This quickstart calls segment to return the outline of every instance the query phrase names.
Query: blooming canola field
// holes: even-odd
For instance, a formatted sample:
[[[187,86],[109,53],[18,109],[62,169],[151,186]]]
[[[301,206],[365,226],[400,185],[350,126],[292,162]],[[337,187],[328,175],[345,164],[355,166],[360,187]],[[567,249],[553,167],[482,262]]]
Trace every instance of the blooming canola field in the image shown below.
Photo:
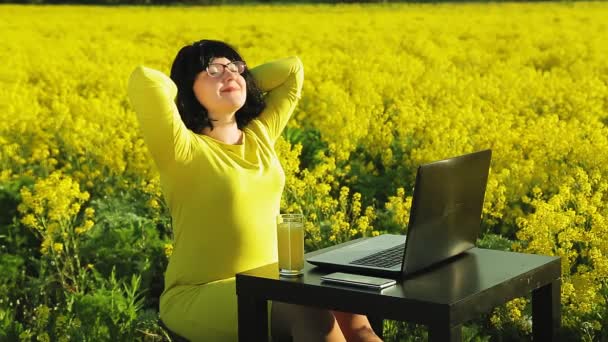
[[[106,198],[130,193],[149,217],[168,218],[156,174],[125,92],[129,74],[139,63],[169,73],[171,62],[181,47],[201,39],[221,39],[235,46],[249,66],[291,55],[299,55],[306,71],[302,97],[283,136],[275,145],[288,179],[281,207],[303,211],[306,216],[306,247],[311,250],[363,236],[406,232],[417,165],[491,147],[493,154],[482,219],[482,244],[516,251],[562,256],[562,325],[591,339],[608,335],[602,323],[608,313],[608,89],[607,4],[599,2],[566,3],[322,5],[253,5],[210,7],[144,7],[30,6],[0,5],[0,31],[7,32],[0,53],[0,191],[15,197],[16,207],[3,222],[14,221],[13,228],[36,233],[40,253],[64,267],[57,274],[76,274],[95,265],[76,262],[80,244],[98,229],[100,203]],[[512,325],[524,335],[530,333],[529,302],[520,298],[492,314],[490,321],[497,329]],[[171,257],[171,239],[164,242],[163,256]]]

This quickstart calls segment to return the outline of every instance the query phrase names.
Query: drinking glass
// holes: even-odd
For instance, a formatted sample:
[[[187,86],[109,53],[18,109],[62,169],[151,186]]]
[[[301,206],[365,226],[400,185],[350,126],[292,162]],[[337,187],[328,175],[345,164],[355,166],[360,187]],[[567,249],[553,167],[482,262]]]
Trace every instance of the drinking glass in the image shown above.
[[[277,219],[278,260],[279,268],[279,275],[284,276],[291,277],[303,274],[304,264],[304,223],[302,214],[297,213],[295,214],[278,214]]]

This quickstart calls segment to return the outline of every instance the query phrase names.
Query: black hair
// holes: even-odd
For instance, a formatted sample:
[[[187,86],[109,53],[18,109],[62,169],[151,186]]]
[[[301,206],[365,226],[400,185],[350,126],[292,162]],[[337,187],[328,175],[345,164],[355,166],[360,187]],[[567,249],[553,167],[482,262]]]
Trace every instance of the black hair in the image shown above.
[[[233,61],[244,61],[236,50],[228,44],[220,41],[212,40],[201,40],[191,45],[183,46],[175,57],[171,69],[171,78],[177,86],[178,91],[175,101],[181,117],[187,128],[198,134],[206,127],[213,129],[213,125],[206,108],[199,102],[194,93],[193,86],[196,77],[201,71],[205,71],[212,59],[223,57]],[[246,100],[244,104],[235,114],[238,129],[244,128],[250,121],[259,116],[265,107],[265,103],[262,92],[257,85],[250,71],[246,68],[242,74],[246,83]]]

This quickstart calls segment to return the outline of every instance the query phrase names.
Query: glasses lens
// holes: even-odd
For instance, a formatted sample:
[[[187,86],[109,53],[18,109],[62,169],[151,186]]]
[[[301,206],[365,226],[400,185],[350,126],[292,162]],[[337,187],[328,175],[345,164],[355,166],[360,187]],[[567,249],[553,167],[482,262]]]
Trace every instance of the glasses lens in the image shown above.
[[[233,63],[236,67],[237,70],[236,71],[240,74],[244,72],[246,67],[245,63],[241,61],[237,61]]]
[[[245,66],[244,62],[240,61],[234,61],[236,62],[232,62],[226,66],[232,73],[236,72],[240,74],[244,71],[245,67]]]
[[[223,74],[224,68],[226,68],[230,71],[234,73],[238,73],[240,74],[244,72],[246,67],[245,63],[241,61],[236,61],[230,63],[226,65],[215,63],[211,64],[207,67],[207,71],[209,75],[213,77],[217,77]]]
[[[207,71],[210,76],[215,77],[219,76],[222,74],[223,70],[223,66],[218,64],[211,64],[207,67]]]
[[[236,65],[234,63],[230,63],[226,65],[226,67],[229,71],[233,72],[237,72],[238,71]]]

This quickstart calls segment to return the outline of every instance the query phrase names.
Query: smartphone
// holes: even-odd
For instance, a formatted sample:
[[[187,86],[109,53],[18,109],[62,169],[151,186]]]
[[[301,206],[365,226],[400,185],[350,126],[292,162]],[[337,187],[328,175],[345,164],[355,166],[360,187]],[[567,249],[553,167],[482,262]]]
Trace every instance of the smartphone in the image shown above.
[[[333,273],[321,276],[320,278],[322,282],[345,285],[359,287],[376,290],[381,290],[388,287],[396,284],[396,280],[392,279],[369,276],[363,275],[338,272]]]

